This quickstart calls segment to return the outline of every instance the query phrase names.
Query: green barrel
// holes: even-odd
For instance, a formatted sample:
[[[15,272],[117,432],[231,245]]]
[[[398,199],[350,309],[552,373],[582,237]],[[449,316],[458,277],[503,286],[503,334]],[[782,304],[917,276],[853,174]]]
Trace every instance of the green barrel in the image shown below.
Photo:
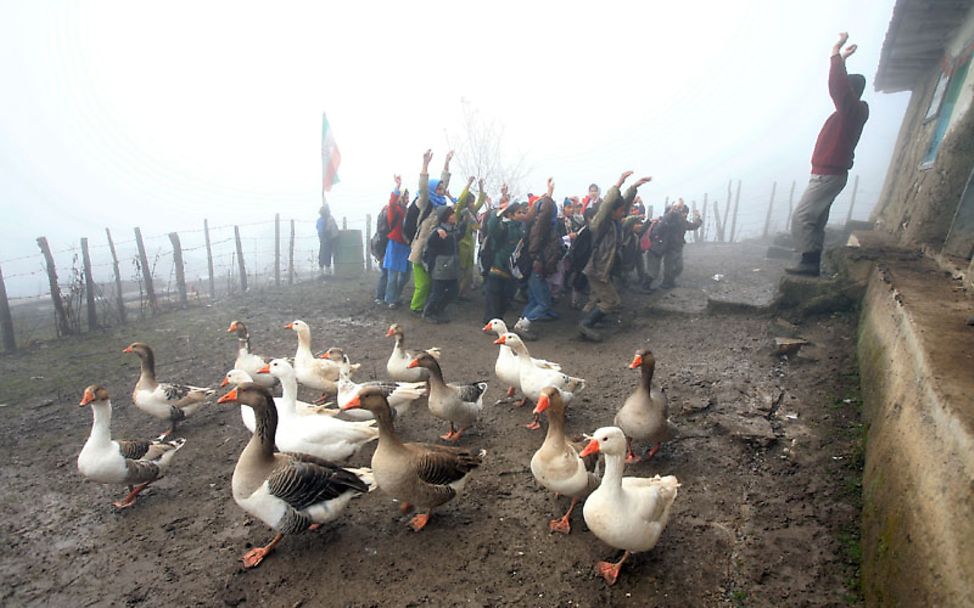
[[[361,276],[364,272],[364,250],[362,230],[341,230],[338,235],[334,252],[335,276],[354,277]]]

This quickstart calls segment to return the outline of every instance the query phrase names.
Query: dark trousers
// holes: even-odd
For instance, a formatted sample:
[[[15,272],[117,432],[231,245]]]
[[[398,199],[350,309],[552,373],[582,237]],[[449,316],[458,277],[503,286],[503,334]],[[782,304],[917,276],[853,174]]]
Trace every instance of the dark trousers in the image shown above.
[[[318,262],[319,268],[330,268],[332,264],[334,241],[331,239],[320,239],[320,245],[318,257]]]
[[[515,289],[515,283],[513,278],[504,277],[494,274],[488,274],[486,279],[485,288],[485,303],[484,324],[495,318],[503,320],[506,313],[511,305]]]
[[[389,271],[385,268],[381,268],[381,273],[377,283],[375,295],[375,299],[380,300],[384,300],[386,295],[387,289]]]
[[[433,279],[428,300],[423,311],[423,315],[427,317],[437,317],[442,315],[449,304],[456,298],[459,287],[459,279],[441,280]]]

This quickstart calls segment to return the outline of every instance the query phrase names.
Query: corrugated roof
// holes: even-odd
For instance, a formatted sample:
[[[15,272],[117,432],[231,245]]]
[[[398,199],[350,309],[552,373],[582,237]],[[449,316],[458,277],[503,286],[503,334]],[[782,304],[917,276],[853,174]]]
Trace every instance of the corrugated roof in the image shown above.
[[[973,5],[974,0],[897,0],[882,49],[879,65],[875,79],[875,90],[888,93],[912,90],[921,74],[936,64],[944,56],[945,48],[952,35],[961,24]]]

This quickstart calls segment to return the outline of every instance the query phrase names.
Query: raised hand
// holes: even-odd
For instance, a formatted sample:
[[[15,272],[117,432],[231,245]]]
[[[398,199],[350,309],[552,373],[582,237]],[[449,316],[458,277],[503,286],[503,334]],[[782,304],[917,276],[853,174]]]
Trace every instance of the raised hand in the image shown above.
[[[469,176],[468,178],[467,185],[467,189],[469,189],[472,185],[474,182],[476,178],[473,176]]]
[[[834,45],[832,49],[832,55],[839,54],[842,47],[847,41],[849,36],[847,32],[840,32],[838,40]]]
[[[842,51],[841,55],[844,60],[856,52],[857,48],[857,44],[853,44],[848,46]]]
[[[426,173],[426,169],[432,159],[433,154],[430,148],[423,154],[423,161],[424,173]]]
[[[634,173],[631,169],[627,171],[623,172],[617,181],[616,186],[620,188],[627,179]]]
[[[396,186],[396,190],[400,189],[401,185],[401,176],[399,175],[394,175],[394,179]]]
[[[445,159],[444,168],[444,172],[449,172],[449,165],[454,155],[454,151],[450,150],[447,154]]]
[[[635,187],[638,187],[652,181],[652,177],[650,176],[644,176],[646,177],[639,178],[634,184]]]
[[[547,195],[549,198],[553,195],[555,184],[552,177],[549,177],[547,181]]]
[[[478,181],[478,189],[481,193],[485,191],[485,182],[484,178],[480,178]]]

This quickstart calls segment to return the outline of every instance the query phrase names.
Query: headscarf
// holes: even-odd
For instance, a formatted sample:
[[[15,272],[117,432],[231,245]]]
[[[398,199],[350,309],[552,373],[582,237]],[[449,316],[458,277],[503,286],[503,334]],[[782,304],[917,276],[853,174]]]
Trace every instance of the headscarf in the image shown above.
[[[436,194],[437,189],[442,180],[437,179],[429,179],[428,184],[428,194],[431,204],[435,207],[441,207],[446,204],[447,200],[445,195]]]

